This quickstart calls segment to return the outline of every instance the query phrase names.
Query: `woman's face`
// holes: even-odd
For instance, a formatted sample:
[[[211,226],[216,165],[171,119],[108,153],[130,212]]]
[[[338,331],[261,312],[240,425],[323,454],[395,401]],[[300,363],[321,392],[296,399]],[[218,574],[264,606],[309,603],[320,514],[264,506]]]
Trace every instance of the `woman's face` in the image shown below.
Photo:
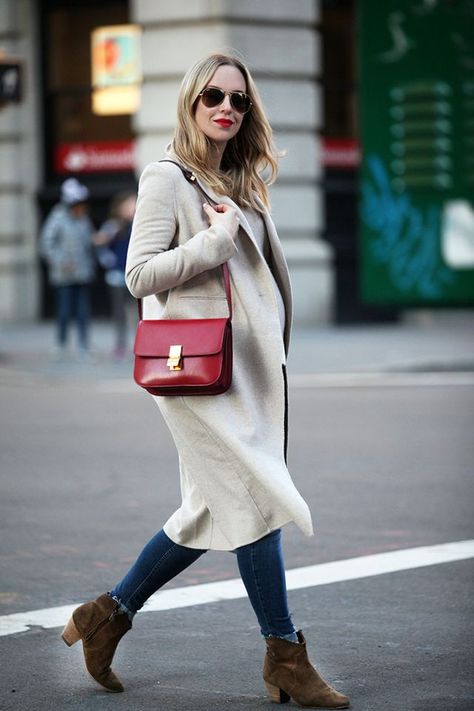
[[[225,144],[238,133],[245,114],[238,113],[231,105],[229,95],[226,95],[224,101],[218,106],[211,108],[205,107],[200,97],[196,106],[195,119],[198,126],[207,137],[216,143],[221,143]],[[246,85],[244,77],[238,68],[231,65],[221,65],[216,71],[205,87],[216,87],[228,92],[246,92]]]

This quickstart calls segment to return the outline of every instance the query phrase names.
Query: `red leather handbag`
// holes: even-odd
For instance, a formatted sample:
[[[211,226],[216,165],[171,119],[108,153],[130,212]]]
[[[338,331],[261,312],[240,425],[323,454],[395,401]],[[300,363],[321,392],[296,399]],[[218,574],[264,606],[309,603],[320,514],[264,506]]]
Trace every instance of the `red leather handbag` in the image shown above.
[[[137,384],[152,394],[161,396],[174,395],[215,395],[223,393],[230,387],[232,376],[232,309],[229,274],[227,264],[222,264],[229,314],[227,318],[163,320],[143,320],[141,300],[138,300],[139,310],[139,322],[137,328],[134,347],[135,360],[134,371],[134,379]]]
[[[230,388],[232,377],[232,307],[230,281],[228,267],[225,262],[222,267],[229,314],[227,318],[164,320],[142,320],[142,302],[138,299],[139,322],[137,328],[134,347],[135,360],[134,371],[135,382],[152,394],[162,396],[175,395],[215,395],[223,393]],[[196,181],[194,174],[173,160],[161,160],[177,165],[186,179],[200,191],[208,203],[212,204],[210,199]]]

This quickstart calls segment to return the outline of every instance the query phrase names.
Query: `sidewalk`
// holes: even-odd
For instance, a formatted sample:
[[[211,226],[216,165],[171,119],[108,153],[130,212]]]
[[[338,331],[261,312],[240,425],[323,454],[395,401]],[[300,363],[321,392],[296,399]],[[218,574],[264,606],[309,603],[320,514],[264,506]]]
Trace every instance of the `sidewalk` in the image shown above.
[[[474,371],[474,310],[441,314],[417,312],[399,324],[340,327],[332,326],[310,329],[294,329],[288,366],[290,373],[378,373],[393,372]],[[110,323],[96,320],[93,324],[91,341],[94,354],[94,363],[87,364],[77,363],[73,355],[65,363],[55,363],[52,356],[52,348],[54,341],[54,326],[52,322],[3,325],[0,337],[0,367],[5,374],[12,371],[54,377],[79,378],[131,378],[132,356],[119,363],[112,360],[113,333]]]
[[[433,315],[426,312],[417,312],[397,324],[330,327],[309,331],[296,330],[293,335],[289,361],[289,371],[296,373],[329,373],[441,371],[474,371],[474,311]]]

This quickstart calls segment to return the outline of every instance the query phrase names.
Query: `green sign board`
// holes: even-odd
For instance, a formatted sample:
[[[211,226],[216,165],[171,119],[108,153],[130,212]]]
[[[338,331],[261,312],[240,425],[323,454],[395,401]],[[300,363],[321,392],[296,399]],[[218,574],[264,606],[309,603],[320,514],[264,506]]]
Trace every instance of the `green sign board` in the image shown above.
[[[474,304],[474,0],[359,0],[359,30],[360,106],[362,149],[360,216],[362,296],[367,303],[406,306],[468,306]]]

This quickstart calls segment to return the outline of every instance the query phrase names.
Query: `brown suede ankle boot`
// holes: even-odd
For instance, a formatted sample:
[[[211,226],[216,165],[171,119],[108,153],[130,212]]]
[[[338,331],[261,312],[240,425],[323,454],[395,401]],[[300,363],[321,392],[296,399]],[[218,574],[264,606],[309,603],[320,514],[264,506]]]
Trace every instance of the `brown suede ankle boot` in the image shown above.
[[[268,692],[272,700],[277,703],[286,703],[292,698],[299,706],[310,708],[343,709],[349,707],[349,699],[344,695],[339,693],[324,681],[312,665],[308,658],[305,639],[301,631],[297,631],[299,644],[293,643],[280,638],[272,637],[266,639],[267,651],[264,663],[263,676]]]
[[[107,594],[103,594],[95,600],[77,607],[62,633],[62,638],[66,644],[70,646],[82,639],[86,667],[89,673],[98,683],[111,692],[121,692],[125,689],[110,667],[117,646],[121,638],[132,626],[127,614],[121,611],[118,603]]]

